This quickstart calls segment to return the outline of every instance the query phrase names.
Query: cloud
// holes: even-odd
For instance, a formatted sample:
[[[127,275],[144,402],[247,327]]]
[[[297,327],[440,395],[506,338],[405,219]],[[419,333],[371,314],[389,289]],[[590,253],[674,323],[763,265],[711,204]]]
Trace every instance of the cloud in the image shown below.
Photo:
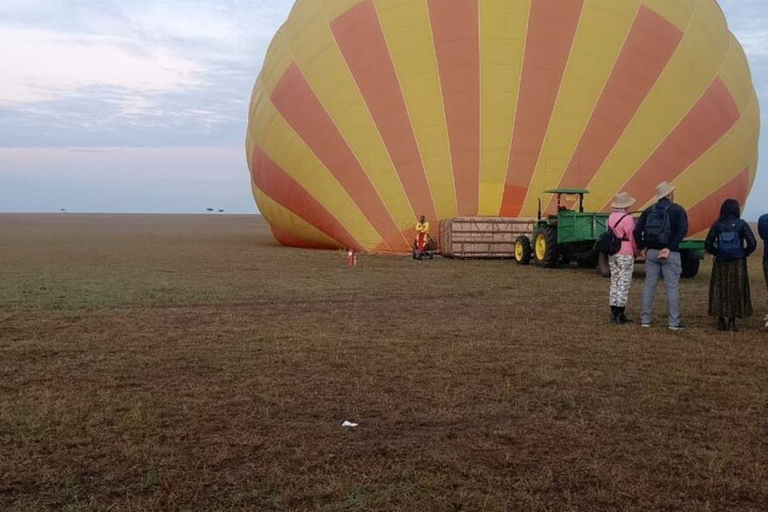
[[[82,0],[74,3],[61,0],[25,0],[21,5],[13,0],[0,0],[0,46],[14,50],[0,54],[3,78],[0,82],[0,146],[167,145],[214,144],[240,144],[244,133],[250,94],[270,38],[286,17],[293,0],[222,0],[214,3],[200,0]]]
[[[19,49],[0,53],[0,69],[4,70],[3,83],[0,89],[0,107],[8,107],[13,105],[57,100],[73,95],[88,87],[101,86],[120,88],[125,90],[127,110],[135,112],[140,105],[146,106],[136,94],[176,91],[193,87],[200,82],[201,67],[193,61],[180,57],[161,47],[137,47],[136,42],[122,37],[95,35],[78,36],[41,30],[27,29],[0,29],[0,47]]]

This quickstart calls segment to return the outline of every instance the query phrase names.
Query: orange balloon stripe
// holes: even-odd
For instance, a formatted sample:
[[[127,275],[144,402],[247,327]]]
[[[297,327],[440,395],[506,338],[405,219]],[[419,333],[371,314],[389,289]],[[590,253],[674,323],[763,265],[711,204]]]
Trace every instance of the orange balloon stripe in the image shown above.
[[[655,186],[663,180],[671,182],[721,139],[736,123],[741,116],[730,92],[720,78],[716,78],[702,97],[683,120],[623,189],[638,199],[638,204],[646,204],[654,195]]]
[[[271,199],[279,204],[335,240],[345,247],[361,250],[361,246],[328,210],[312,196],[296,181],[275,164],[258,146],[253,152],[253,178],[255,186]]]
[[[639,11],[630,33],[580,142],[560,183],[560,187],[586,187],[597,173],[622,135],[672,57],[684,34],[668,21],[643,5]],[[554,205],[550,202],[548,212]]]
[[[480,134],[480,63],[478,2],[465,0],[428,0],[432,28],[440,75],[453,163],[458,213],[461,217],[477,215],[479,198]]]
[[[297,66],[293,63],[280,80],[271,97],[273,103],[283,117],[340,183],[383,239],[391,248],[407,246],[405,241],[383,202],[347,143]]]
[[[348,11],[330,24],[337,42],[387,147],[415,215],[425,215],[431,220],[438,219],[418,146],[400,85],[374,5],[372,0],[366,0]]]
[[[688,210],[689,222],[689,236],[693,236],[709,229],[712,224],[718,219],[720,208],[723,202],[728,199],[736,199],[744,207],[750,188],[750,170],[748,166],[738,175],[732,180],[720,189],[698,203]]]
[[[276,240],[283,246],[289,247],[326,250],[337,249],[341,246],[335,246],[319,243],[321,242],[310,241],[277,227],[272,227],[271,230]]]
[[[510,217],[518,216],[524,204],[529,186],[540,156],[578,26],[583,6],[583,0],[535,0],[531,5],[528,33],[514,130],[501,210],[501,216]]]

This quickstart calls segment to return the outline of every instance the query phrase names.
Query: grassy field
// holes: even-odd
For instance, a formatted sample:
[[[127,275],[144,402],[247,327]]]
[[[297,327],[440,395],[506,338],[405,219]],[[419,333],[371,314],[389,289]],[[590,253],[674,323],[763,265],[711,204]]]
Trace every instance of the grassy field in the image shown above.
[[[607,325],[607,281],[589,271],[524,269],[509,262],[413,261],[407,258],[361,256],[358,269],[347,269],[345,254],[285,249],[275,246],[265,225],[255,216],[155,216],[1,215],[0,220],[0,510],[382,510],[768,510],[768,334],[759,331],[767,297],[758,258],[751,262],[756,317],[743,324],[741,333],[717,333],[706,313],[709,268],[682,288],[687,333],[666,331],[661,292],[656,327],[650,330]],[[634,282],[631,313],[636,316],[642,282]],[[341,429],[343,420],[360,422],[356,430]]]

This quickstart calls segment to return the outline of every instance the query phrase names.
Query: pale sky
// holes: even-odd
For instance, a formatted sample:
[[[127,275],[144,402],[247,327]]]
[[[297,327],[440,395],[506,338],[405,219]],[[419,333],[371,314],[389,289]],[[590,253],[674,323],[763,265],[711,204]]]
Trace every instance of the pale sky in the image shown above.
[[[60,211],[142,213],[146,212],[195,213],[211,207],[234,213],[256,213],[256,207],[251,196],[243,143],[251,91],[270,39],[287,16],[294,0],[0,0],[0,191],[0,211],[41,212]],[[768,0],[720,0],[732,30],[746,48],[763,108],[763,125],[768,128]],[[768,137],[761,137],[761,170],[746,213],[751,219],[768,210]]]

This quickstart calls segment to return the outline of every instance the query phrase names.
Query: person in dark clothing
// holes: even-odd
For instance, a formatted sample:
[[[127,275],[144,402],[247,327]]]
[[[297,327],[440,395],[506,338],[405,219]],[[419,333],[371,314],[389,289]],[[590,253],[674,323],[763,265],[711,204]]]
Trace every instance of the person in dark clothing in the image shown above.
[[[679,248],[688,233],[688,220],[686,210],[681,206],[674,203],[675,188],[666,181],[657,186],[656,204],[644,211],[637,223],[634,235],[639,250],[645,251],[646,267],[646,279],[641,317],[642,327],[647,328],[651,326],[653,306],[659,279],[663,277],[668,297],[669,318],[668,328],[674,331],[684,330],[680,309],[679,281],[682,274],[682,261]]]
[[[758,224],[758,231],[760,236],[764,243],[764,249],[763,264],[764,276],[766,283],[766,287],[768,287],[768,214],[765,214],[760,217]],[[768,330],[768,315],[765,316],[765,329]]]
[[[756,239],[748,223],[741,219],[740,205],[735,199],[728,199],[722,205],[719,219],[711,228],[707,237],[705,247],[707,252],[715,256],[715,260],[711,277],[709,297],[709,315],[718,318],[718,331],[736,331],[736,319],[748,318],[753,315],[747,260],[757,247]]]

